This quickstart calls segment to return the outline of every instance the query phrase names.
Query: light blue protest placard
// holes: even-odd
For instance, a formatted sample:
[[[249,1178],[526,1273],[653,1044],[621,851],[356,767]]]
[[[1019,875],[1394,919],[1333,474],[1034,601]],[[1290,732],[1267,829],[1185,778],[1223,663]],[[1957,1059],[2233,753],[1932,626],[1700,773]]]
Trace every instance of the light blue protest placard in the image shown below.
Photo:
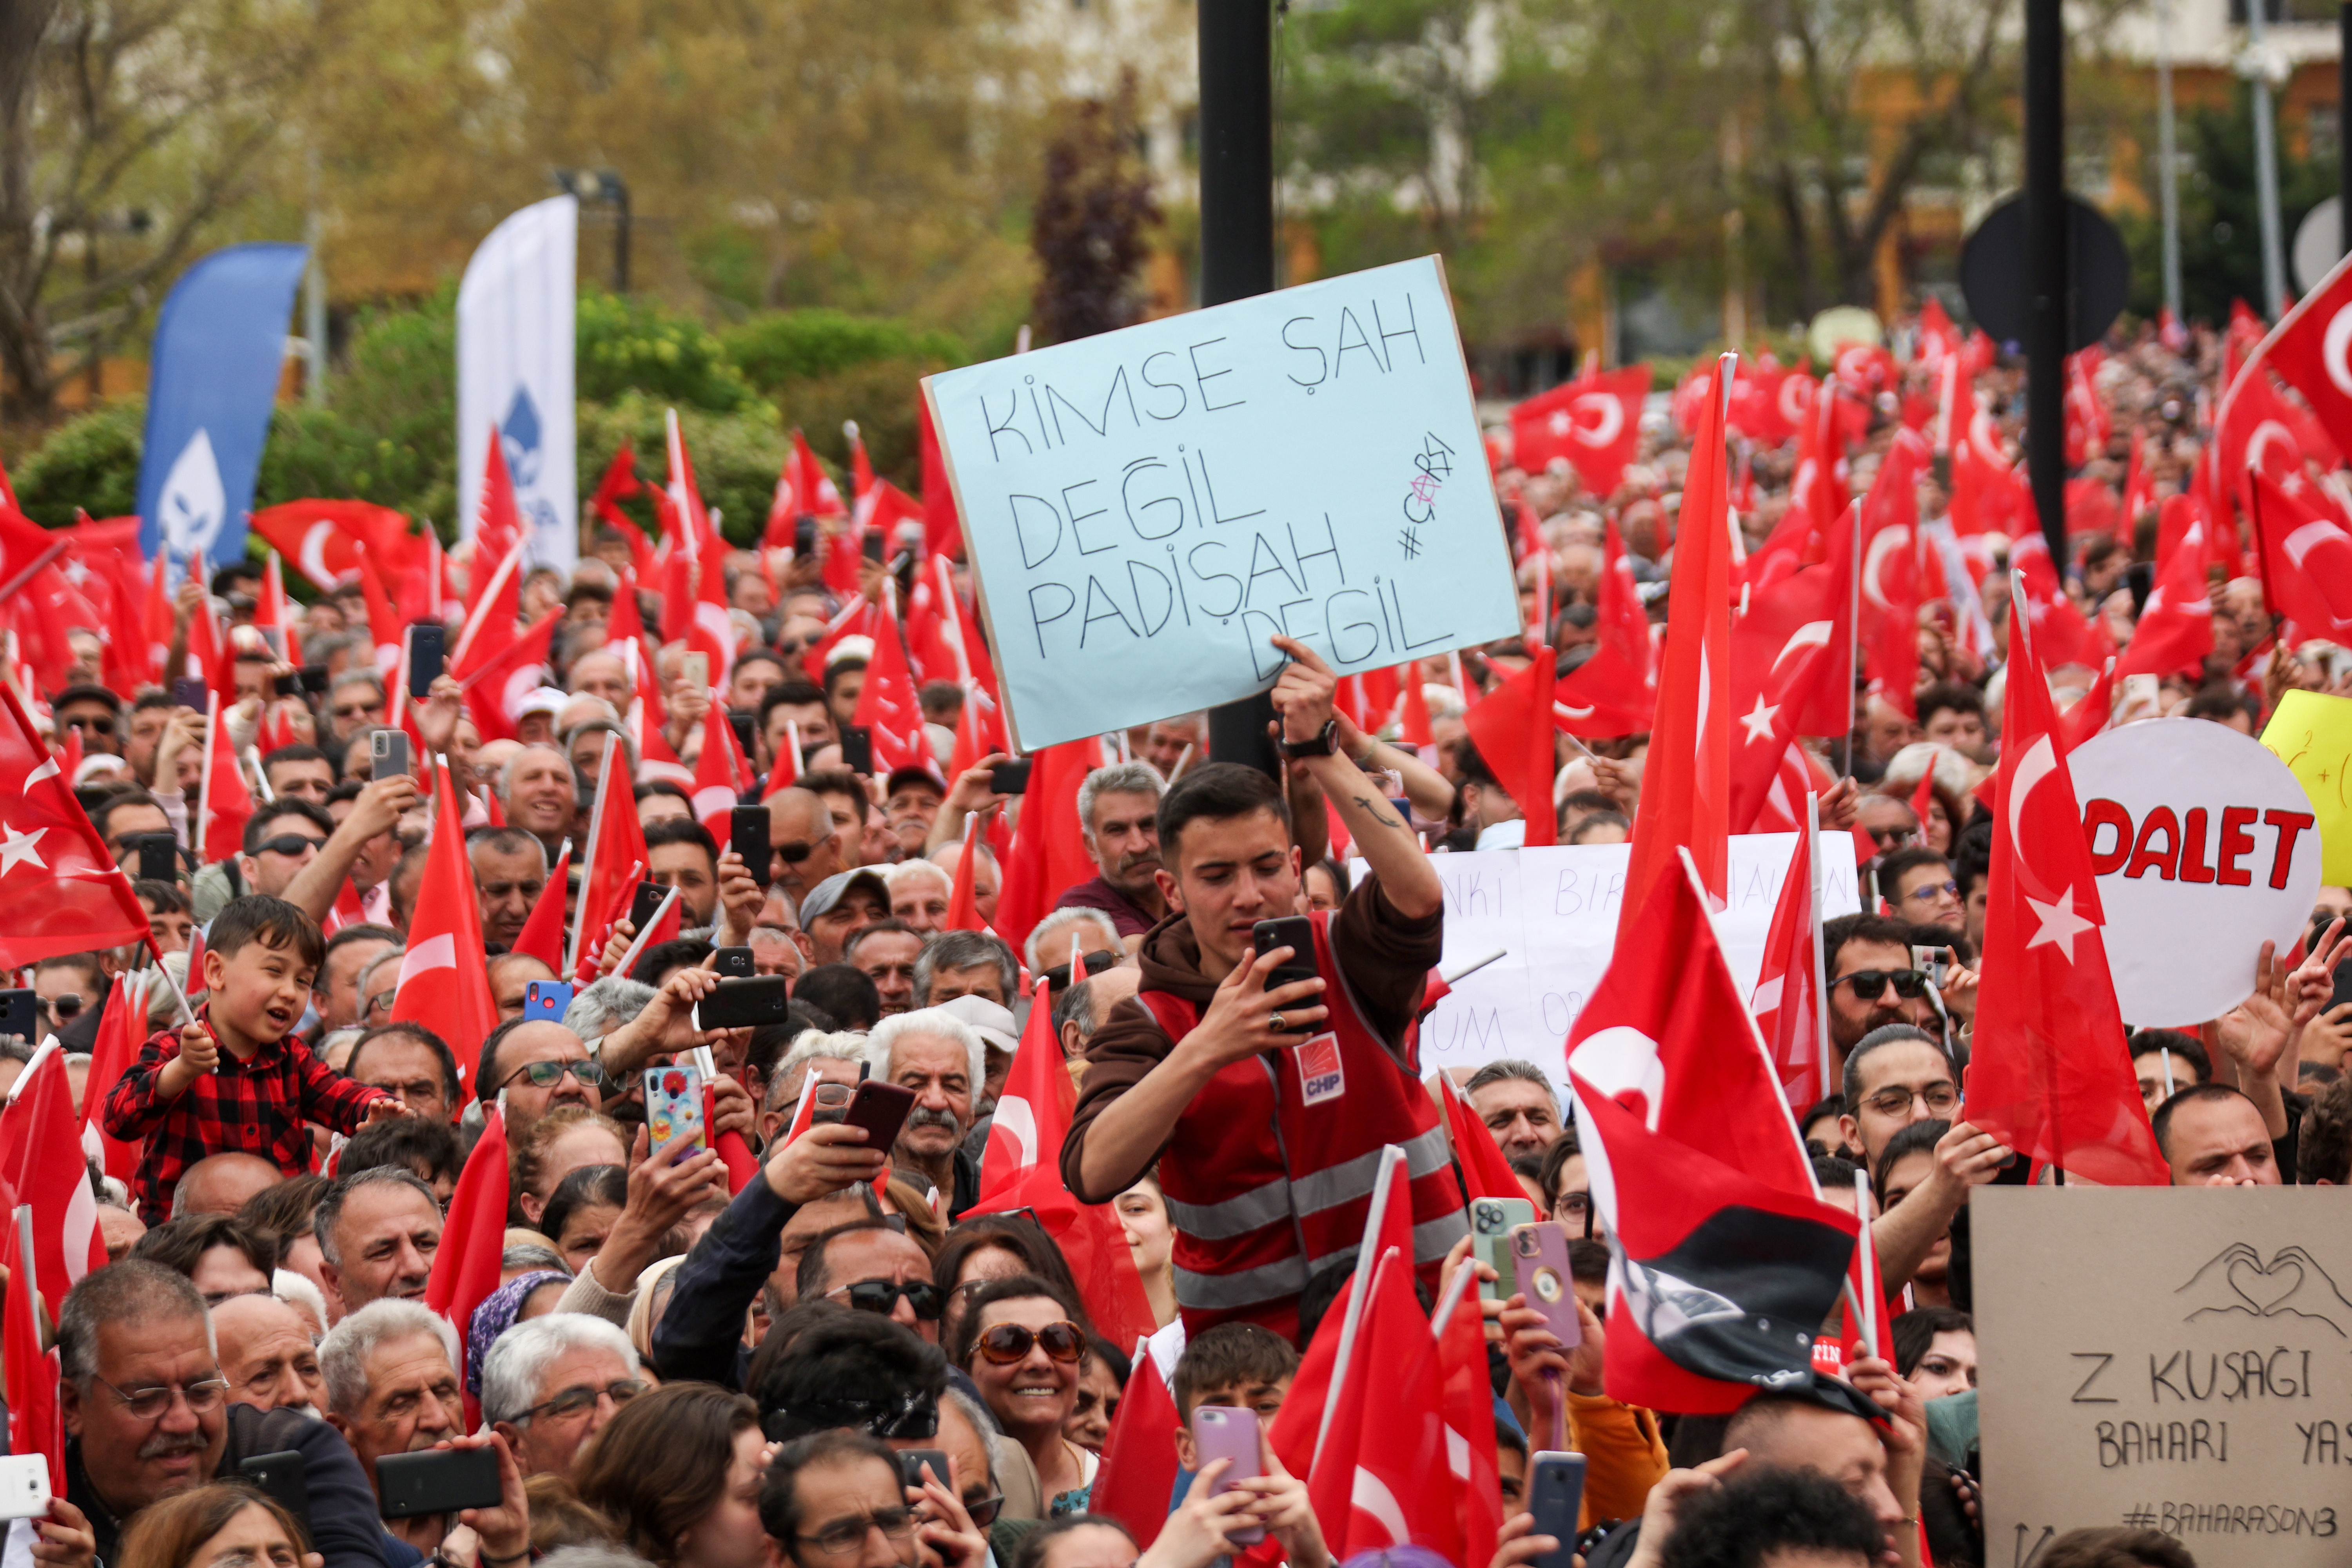
[[[1027,751],[1240,699],[1273,686],[1285,660],[1268,641],[1279,632],[1304,643],[1345,675],[1518,634],[1518,612],[1505,531],[1493,492],[1441,263],[1433,257],[1339,277],[927,378],[924,383],[961,510],[1016,743]]]

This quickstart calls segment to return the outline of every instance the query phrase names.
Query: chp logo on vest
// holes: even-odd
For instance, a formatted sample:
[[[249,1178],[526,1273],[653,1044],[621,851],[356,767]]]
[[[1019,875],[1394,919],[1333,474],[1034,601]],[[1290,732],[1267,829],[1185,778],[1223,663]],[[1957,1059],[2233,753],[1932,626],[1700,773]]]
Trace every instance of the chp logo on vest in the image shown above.
[[[1346,1090],[1340,1050],[1336,1032],[1328,1032],[1303,1042],[1293,1052],[1300,1073],[1302,1101],[1310,1106],[1344,1097]]]
[[[2269,940],[2284,954],[2303,933],[2321,882],[2323,847],[2312,799],[2285,762],[2262,743],[2221,724],[2189,719],[2159,719],[2130,724],[2098,735],[2069,755],[2105,920],[2104,939],[2119,1007],[2137,1025],[2168,1026],[2222,1016],[2251,994],[2260,947]]]
[[[219,534],[227,511],[225,488],[214,447],[206,430],[200,426],[175,458],[164,479],[158,511],[167,552],[174,558],[185,559],[200,552],[209,552]]]
[[[520,515],[534,532],[561,527],[561,519],[539,487],[544,465],[544,437],[540,411],[527,385],[518,382],[507,412],[499,423],[500,442]]]

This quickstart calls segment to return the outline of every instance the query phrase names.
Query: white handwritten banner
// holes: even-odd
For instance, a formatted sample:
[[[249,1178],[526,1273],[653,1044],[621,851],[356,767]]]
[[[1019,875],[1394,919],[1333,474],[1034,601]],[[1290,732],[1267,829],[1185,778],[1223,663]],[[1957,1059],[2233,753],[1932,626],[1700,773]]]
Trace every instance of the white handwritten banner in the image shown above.
[[[1517,634],[1519,621],[1506,540],[1488,475],[1442,265],[1433,257],[1317,282],[927,378],[923,382],[958,501],[1017,744],[1032,750],[1238,699],[1271,687],[1285,660],[1267,640],[1279,632],[1309,646],[1344,675]]]
[[[1445,897],[1444,967],[1450,969],[1506,947],[1507,956],[1464,979],[1423,1025],[1421,1058],[1423,1070],[1477,1066],[1507,1057],[1535,1062],[1567,1093],[1563,1044],[1567,1032],[1606,970],[1614,943],[1629,847],[1622,844],[1552,847],[1433,856]],[[1737,836],[1730,840],[1727,909],[1717,915],[1717,928],[1741,994],[1754,989],[1780,886],[1796,845],[1795,833]],[[1860,910],[1852,835],[1825,831],[1819,841],[1823,870],[1824,919]],[[1682,955],[1658,954],[1657,962],[1678,964]]]

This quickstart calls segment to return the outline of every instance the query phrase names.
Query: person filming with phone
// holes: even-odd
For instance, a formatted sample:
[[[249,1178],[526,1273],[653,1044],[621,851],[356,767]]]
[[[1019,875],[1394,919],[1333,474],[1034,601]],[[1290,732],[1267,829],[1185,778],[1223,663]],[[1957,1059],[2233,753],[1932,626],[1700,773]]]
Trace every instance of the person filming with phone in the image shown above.
[[[1159,808],[1160,884],[1172,910],[1143,940],[1140,994],[1113,1011],[1088,1042],[1087,1076],[1063,1156],[1063,1177],[1083,1203],[1111,1202],[1157,1163],[1178,1232],[1174,1258],[1177,1301],[1190,1332],[1243,1319],[1294,1338],[1309,1259],[1354,1247],[1363,1232],[1379,1150],[1391,1142],[1405,1147],[1420,1266],[1434,1289],[1436,1267],[1466,1227],[1436,1109],[1419,1082],[1412,1028],[1429,970],[1441,957],[1443,898],[1439,879],[1405,820],[1354,759],[1368,743],[1332,707],[1337,679],[1320,658],[1296,640],[1276,637],[1273,645],[1291,658],[1272,692],[1286,752],[1323,789],[1370,869],[1337,910],[1298,917],[1302,862],[1281,784],[1254,769],[1218,762],[1190,771],[1169,789]]]

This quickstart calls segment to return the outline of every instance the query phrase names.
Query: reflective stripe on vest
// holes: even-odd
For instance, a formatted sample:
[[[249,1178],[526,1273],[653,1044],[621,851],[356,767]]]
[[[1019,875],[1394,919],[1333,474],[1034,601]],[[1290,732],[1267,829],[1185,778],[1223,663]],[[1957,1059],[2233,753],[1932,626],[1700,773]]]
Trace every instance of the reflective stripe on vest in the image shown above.
[[[1469,1233],[1467,1219],[1461,1214],[1440,1215],[1412,1227],[1415,1266],[1442,1262],[1455,1243]],[[1356,1247],[1350,1247],[1310,1260],[1306,1270],[1309,1277],[1334,1263],[1352,1260],[1359,1255]]]
[[[1165,1199],[1173,1225],[1197,1239],[1220,1240],[1245,1235],[1297,1215],[1307,1215],[1370,1195],[1376,1182],[1382,1153],[1377,1151],[1339,1165],[1312,1173],[1294,1183],[1281,1177],[1221,1203],[1202,1205]],[[1407,1180],[1418,1178],[1448,1165],[1452,1154],[1442,1127],[1404,1142]],[[1395,1194],[1397,1201],[1411,1201],[1400,1185]]]
[[[1199,1310],[1219,1311],[1238,1310],[1303,1291],[1310,1272],[1306,1261],[1295,1255],[1255,1268],[1219,1274],[1202,1274],[1181,1268],[1174,1269],[1174,1289],[1180,1304]]]
[[[1237,1196],[1215,1204],[1200,1205],[1165,1198],[1171,1223],[1185,1233],[1203,1240],[1220,1240],[1244,1235],[1291,1217],[1294,1185],[1286,1178],[1277,1178]]]

